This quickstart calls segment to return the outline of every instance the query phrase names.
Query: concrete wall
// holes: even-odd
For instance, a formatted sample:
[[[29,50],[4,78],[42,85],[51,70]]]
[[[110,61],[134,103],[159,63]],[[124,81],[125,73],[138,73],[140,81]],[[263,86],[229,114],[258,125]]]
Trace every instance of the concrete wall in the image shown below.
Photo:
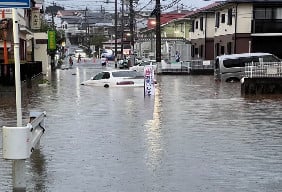
[[[51,60],[49,55],[47,53],[47,47],[48,37],[47,33],[34,33],[35,44],[34,45],[34,57],[35,61],[42,61],[42,67],[43,73],[44,75],[48,75],[48,72],[49,74],[51,69],[50,62]]]

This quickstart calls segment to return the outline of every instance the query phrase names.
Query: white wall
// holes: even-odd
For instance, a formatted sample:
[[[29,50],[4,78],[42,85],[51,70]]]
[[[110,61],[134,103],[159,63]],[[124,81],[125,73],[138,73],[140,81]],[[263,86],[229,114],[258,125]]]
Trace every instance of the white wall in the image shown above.
[[[251,33],[252,11],[253,7],[252,4],[239,4],[237,8],[237,33]],[[223,14],[225,14],[225,23],[221,23],[221,16],[220,19],[219,28],[216,28],[215,32],[215,36],[218,36],[230,34],[234,34],[235,32],[235,27],[236,23],[235,19],[236,9],[236,5],[235,5],[231,7],[230,6],[225,8],[227,9],[220,10],[220,15]],[[228,15],[228,8],[232,8],[233,10],[234,15],[232,18],[232,25],[227,25]]]
[[[48,36],[47,33],[34,33],[35,44],[34,45],[34,57],[35,61],[42,61],[42,67],[43,73],[44,75],[48,75],[48,73],[50,73],[51,66],[50,65],[50,59],[48,54],[47,53],[47,44],[36,44],[36,39],[45,39],[46,41],[48,40]]]
[[[238,9],[237,20],[238,18],[237,25],[237,33],[251,33],[251,28],[253,17],[252,19],[253,8],[252,4],[239,4]]]

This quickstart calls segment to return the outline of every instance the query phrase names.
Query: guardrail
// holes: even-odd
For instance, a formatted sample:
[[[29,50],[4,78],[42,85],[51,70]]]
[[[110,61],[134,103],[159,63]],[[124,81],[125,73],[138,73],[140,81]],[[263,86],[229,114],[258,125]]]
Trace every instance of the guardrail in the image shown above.
[[[32,153],[39,145],[40,139],[43,134],[44,134],[45,130],[45,122],[46,112],[34,112],[30,113],[30,121],[26,126],[20,127],[9,127],[3,126],[3,158],[5,159],[14,160],[25,159],[29,158]]]

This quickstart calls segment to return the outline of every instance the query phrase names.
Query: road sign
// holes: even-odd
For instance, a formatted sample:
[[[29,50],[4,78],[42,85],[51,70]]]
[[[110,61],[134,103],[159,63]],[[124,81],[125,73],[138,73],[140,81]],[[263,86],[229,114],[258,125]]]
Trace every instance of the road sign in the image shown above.
[[[0,8],[30,8],[30,0],[1,0],[0,3]]]

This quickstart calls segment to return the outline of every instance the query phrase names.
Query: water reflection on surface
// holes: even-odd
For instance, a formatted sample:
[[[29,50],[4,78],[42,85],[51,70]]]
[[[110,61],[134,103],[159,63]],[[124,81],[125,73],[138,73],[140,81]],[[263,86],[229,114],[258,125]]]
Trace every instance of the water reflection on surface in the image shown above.
[[[138,192],[151,191],[169,192],[173,191],[212,192],[226,191],[230,192],[279,191],[282,187],[282,149],[281,113],[282,97],[240,97],[240,84],[215,82],[212,76],[158,76],[158,85],[155,98],[149,97],[144,98],[142,88],[97,88],[79,85],[100,70],[88,65],[75,68],[70,70],[58,71],[50,78],[51,85],[47,87],[36,87],[23,93],[23,122],[27,122],[29,110],[47,111],[46,131],[41,141],[41,147],[27,162],[27,169],[28,191],[48,191],[52,192],[71,191],[92,191],[107,192],[111,191]],[[0,98],[0,119],[1,125],[15,125],[15,104],[12,96]],[[11,191],[12,180],[11,171],[11,161],[0,160],[0,191]]]

